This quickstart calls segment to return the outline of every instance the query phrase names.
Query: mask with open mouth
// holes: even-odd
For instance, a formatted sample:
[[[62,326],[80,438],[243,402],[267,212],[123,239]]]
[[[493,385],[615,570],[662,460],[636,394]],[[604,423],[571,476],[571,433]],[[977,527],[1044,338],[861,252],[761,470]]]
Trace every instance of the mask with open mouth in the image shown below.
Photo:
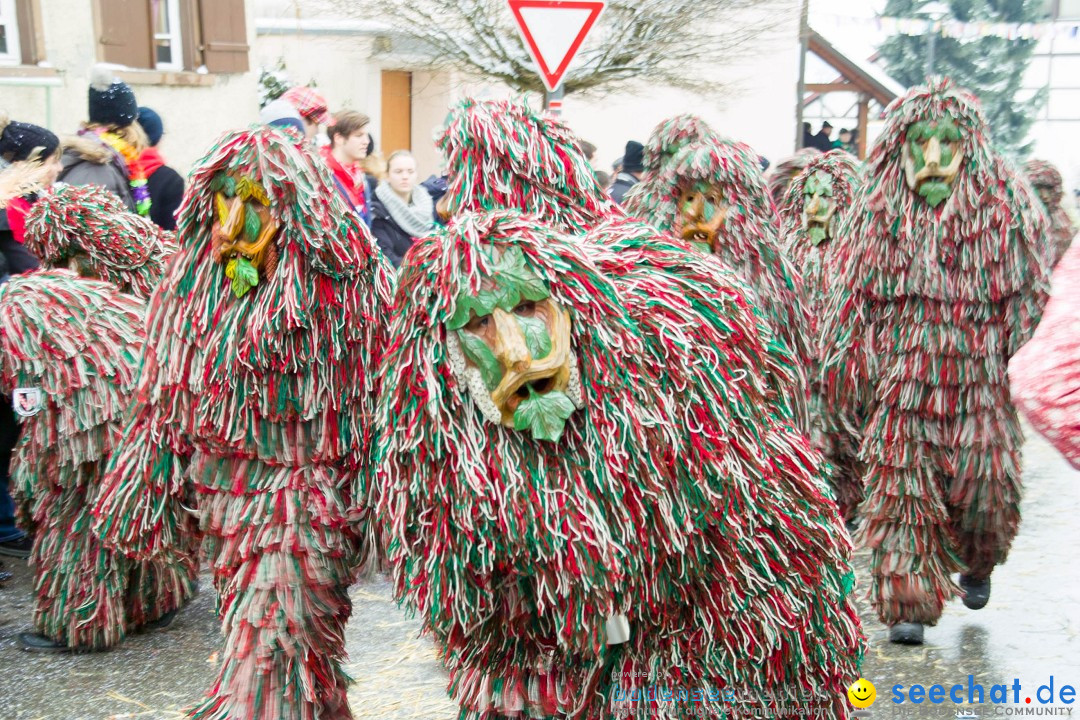
[[[259,279],[273,274],[277,268],[278,252],[273,241],[280,226],[269,211],[270,199],[264,188],[256,181],[230,173],[219,173],[212,182],[211,187],[215,194],[215,222],[212,229],[212,244],[215,262],[225,264],[225,274],[231,281],[231,289],[239,299],[259,283]]]
[[[906,181],[910,189],[918,194],[932,207],[936,207],[950,195],[955,181],[964,161],[964,154],[961,148],[961,138],[959,126],[952,118],[947,117],[938,121],[917,121],[908,128],[903,146],[903,163]]]
[[[811,243],[816,246],[831,238],[833,234],[833,220],[837,209],[834,194],[833,179],[827,172],[817,171],[808,178],[804,187],[802,218],[802,225]]]
[[[508,248],[498,257],[491,276],[484,278],[479,293],[464,293],[458,297],[454,314],[447,323],[449,349],[451,360],[487,420],[522,431],[529,431],[536,440],[558,441],[567,420],[581,403],[581,393],[575,360],[571,351],[571,322],[568,312],[552,299],[545,282],[528,268],[520,248]]]
[[[680,187],[678,198],[678,208],[673,229],[678,236],[703,252],[711,253],[729,212],[729,206],[719,185],[700,182],[691,182]]]

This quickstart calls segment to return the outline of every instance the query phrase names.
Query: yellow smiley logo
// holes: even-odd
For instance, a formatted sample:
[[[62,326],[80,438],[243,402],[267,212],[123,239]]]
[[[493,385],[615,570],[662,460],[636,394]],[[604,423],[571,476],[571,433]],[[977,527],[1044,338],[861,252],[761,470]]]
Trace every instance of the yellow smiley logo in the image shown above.
[[[855,708],[868,708],[873,704],[876,698],[876,688],[871,682],[863,678],[860,678],[848,688],[847,695],[850,702]]]

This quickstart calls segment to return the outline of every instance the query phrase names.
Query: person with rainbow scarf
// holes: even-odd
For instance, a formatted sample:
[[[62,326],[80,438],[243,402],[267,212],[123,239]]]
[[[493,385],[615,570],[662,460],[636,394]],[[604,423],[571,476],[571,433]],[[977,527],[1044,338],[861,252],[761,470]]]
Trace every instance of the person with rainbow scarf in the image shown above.
[[[140,156],[150,143],[137,121],[138,105],[131,87],[113,76],[112,68],[106,65],[98,65],[93,69],[88,94],[88,120],[74,137],[64,139],[63,168],[59,180],[74,185],[99,185],[116,194],[131,211],[143,216],[149,216],[151,204],[146,171]]]

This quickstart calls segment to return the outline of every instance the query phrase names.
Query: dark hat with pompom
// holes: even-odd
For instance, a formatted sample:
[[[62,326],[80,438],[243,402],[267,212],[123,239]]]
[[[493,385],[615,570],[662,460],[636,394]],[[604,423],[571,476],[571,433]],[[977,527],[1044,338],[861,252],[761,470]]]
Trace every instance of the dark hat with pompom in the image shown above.
[[[32,157],[43,160],[56,153],[59,146],[59,140],[57,136],[46,128],[24,122],[9,121],[6,115],[0,114],[0,157],[9,162],[17,162],[26,160]]]
[[[139,112],[135,96],[130,86],[115,77],[112,67],[105,65],[96,65],[92,71],[89,90],[89,122],[94,124],[119,127],[120,128],[129,126],[137,119]]]

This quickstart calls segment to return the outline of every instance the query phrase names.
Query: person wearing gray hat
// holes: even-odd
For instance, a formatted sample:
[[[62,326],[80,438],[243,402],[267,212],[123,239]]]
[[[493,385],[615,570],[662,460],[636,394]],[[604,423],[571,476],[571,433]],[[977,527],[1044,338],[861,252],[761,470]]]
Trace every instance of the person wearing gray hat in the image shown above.
[[[274,127],[283,128],[290,128],[296,131],[302,139],[305,135],[305,126],[299,113],[291,103],[279,98],[269,102],[260,112],[260,123]]]

